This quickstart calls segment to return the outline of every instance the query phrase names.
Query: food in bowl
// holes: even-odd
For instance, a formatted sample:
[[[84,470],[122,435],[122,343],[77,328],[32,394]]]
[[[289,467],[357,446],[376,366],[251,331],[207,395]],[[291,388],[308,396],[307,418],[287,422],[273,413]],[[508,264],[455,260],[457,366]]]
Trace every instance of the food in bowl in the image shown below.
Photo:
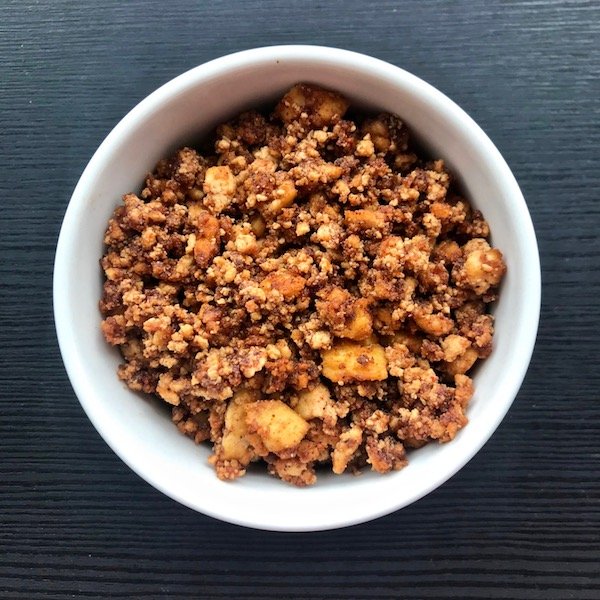
[[[103,336],[121,350],[124,361],[117,372],[131,389],[157,395],[169,405],[178,428],[197,442],[212,441],[214,452],[210,459],[220,479],[240,478],[252,462],[265,461],[271,474],[300,487],[315,483],[317,466],[329,466],[334,473],[358,472],[367,467],[383,474],[407,465],[406,450],[434,441],[449,442],[467,422],[465,410],[474,389],[468,371],[492,351],[493,318],[485,308],[495,300],[505,267],[501,252],[488,244],[489,228],[481,213],[472,209],[441,160],[429,160],[413,142],[401,118],[390,114],[370,115],[352,111],[342,94],[300,83],[286,93],[269,116],[250,110],[217,129],[214,151],[201,153],[186,146],[156,166],[139,195],[127,193],[108,224],[102,265],[106,278],[101,304]]]

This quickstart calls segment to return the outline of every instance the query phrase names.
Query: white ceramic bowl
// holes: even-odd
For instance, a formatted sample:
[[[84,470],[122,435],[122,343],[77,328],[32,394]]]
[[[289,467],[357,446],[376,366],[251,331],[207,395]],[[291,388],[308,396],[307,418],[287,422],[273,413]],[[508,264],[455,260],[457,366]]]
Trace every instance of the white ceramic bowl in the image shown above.
[[[499,152],[475,122],[446,96],[413,75],[377,59],[343,50],[309,46],[281,46],[249,50],[220,58],[186,72],[158,89],[129,112],[100,145],[78,182],[65,215],[56,252],[54,279],[54,312],[60,348],[70,380],[87,415],[110,447],[141,477],[172,498],[207,515],[241,525],[272,530],[303,531],[336,528],[369,520],[406,506],[438,487],[466,464],[494,432],[513,401],[528,367],[536,336],[540,302],[540,272],[537,245],[529,213],[517,183]],[[298,81],[312,82],[345,93],[352,101],[365,107],[399,114],[435,156],[444,158],[454,172],[458,174],[473,205],[482,210],[492,229],[493,243],[502,250],[509,268],[495,309],[496,325],[494,351],[475,373],[475,394],[468,410],[470,422],[449,445],[431,444],[410,454],[407,468],[384,476],[376,474],[321,476],[314,487],[299,490],[265,474],[252,473],[233,483],[220,482],[207,462],[209,447],[199,447],[179,433],[163,410],[127,389],[115,375],[120,353],[106,344],[101,334],[98,306],[103,281],[98,261],[103,252],[103,233],[111,213],[126,192],[139,190],[144,176],[160,158],[207,133],[219,123],[245,109],[273,100]]]

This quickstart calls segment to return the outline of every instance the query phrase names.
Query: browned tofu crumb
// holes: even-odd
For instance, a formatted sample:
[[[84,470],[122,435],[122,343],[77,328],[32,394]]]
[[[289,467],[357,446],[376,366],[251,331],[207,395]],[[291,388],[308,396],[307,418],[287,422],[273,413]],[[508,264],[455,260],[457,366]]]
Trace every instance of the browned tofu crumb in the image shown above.
[[[483,217],[460,193],[442,160],[428,161],[413,147],[405,124],[395,114],[345,117],[350,103],[338,93],[301,83],[293,87],[267,117],[252,110],[217,128],[214,154],[202,155],[187,146],[158,164],[139,195],[127,193],[109,221],[105,237],[106,250],[101,262],[106,279],[100,309],[104,318],[101,328],[107,341],[120,347],[124,361],[117,372],[131,389],[157,395],[170,405],[176,426],[197,443],[210,441],[214,452],[210,459],[219,478],[229,480],[244,475],[250,462],[263,461],[273,475],[300,487],[315,483],[317,465],[327,466],[336,474],[370,468],[383,474],[407,465],[406,449],[451,440],[467,422],[465,411],[474,388],[467,372],[492,350],[493,318],[487,312],[506,269],[501,252],[488,244],[489,228]]]

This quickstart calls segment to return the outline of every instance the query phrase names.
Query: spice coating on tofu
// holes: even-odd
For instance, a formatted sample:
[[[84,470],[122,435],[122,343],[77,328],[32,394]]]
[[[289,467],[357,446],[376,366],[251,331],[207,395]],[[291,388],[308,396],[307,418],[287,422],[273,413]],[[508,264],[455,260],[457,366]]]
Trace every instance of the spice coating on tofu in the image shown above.
[[[390,114],[368,115],[352,111],[349,101],[339,93],[301,82],[285,93],[269,115],[249,110],[217,128],[213,151],[202,153],[187,146],[156,165],[139,194],[127,193],[108,223],[101,265],[106,279],[100,304],[103,334],[109,343],[119,347],[124,358],[117,375],[132,389],[157,396],[170,406],[175,425],[197,443],[210,442],[214,451],[209,459],[221,479],[232,480],[244,475],[250,463],[262,462],[271,474],[299,487],[314,484],[319,466],[338,474],[371,469],[383,474],[407,465],[407,450],[435,441],[448,443],[468,421],[465,412],[474,390],[469,370],[492,352],[493,320],[486,307],[495,300],[506,268],[501,251],[490,246],[488,222],[461,194],[444,162],[421,156],[400,117]]]

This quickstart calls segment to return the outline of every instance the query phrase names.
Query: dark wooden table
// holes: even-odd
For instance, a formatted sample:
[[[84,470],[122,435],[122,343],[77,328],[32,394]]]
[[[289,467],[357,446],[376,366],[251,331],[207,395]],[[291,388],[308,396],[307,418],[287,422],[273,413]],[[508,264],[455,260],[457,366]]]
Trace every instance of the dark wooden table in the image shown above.
[[[0,5],[0,318],[1,403],[0,436],[0,598],[58,598],[429,598],[600,599],[600,372],[598,359],[600,342],[600,111],[600,5],[597,1],[457,2],[408,2],[348,0],[336,3],[265,0],[196,3],[148,1],[91,2],[4,0]],[[482,125],[507,159],[523,189],[538,233],[543,271],[543,308],[537,346],[525,384],[508,416],[487,446],[449,483],[412,506],[374,522],[342,530],[310,534],[278,534],[249,530],[218,522],[178,505],[138,478],[104,444],[81,410],[62,366],[53,326],[51,288],[53,256],[62,216],[81,171],[105,135],[132,106],[166,80],[209,59],[241,49],[281,43],[311,43],[343,47],[374,55],[415,73],[448,94]]]

